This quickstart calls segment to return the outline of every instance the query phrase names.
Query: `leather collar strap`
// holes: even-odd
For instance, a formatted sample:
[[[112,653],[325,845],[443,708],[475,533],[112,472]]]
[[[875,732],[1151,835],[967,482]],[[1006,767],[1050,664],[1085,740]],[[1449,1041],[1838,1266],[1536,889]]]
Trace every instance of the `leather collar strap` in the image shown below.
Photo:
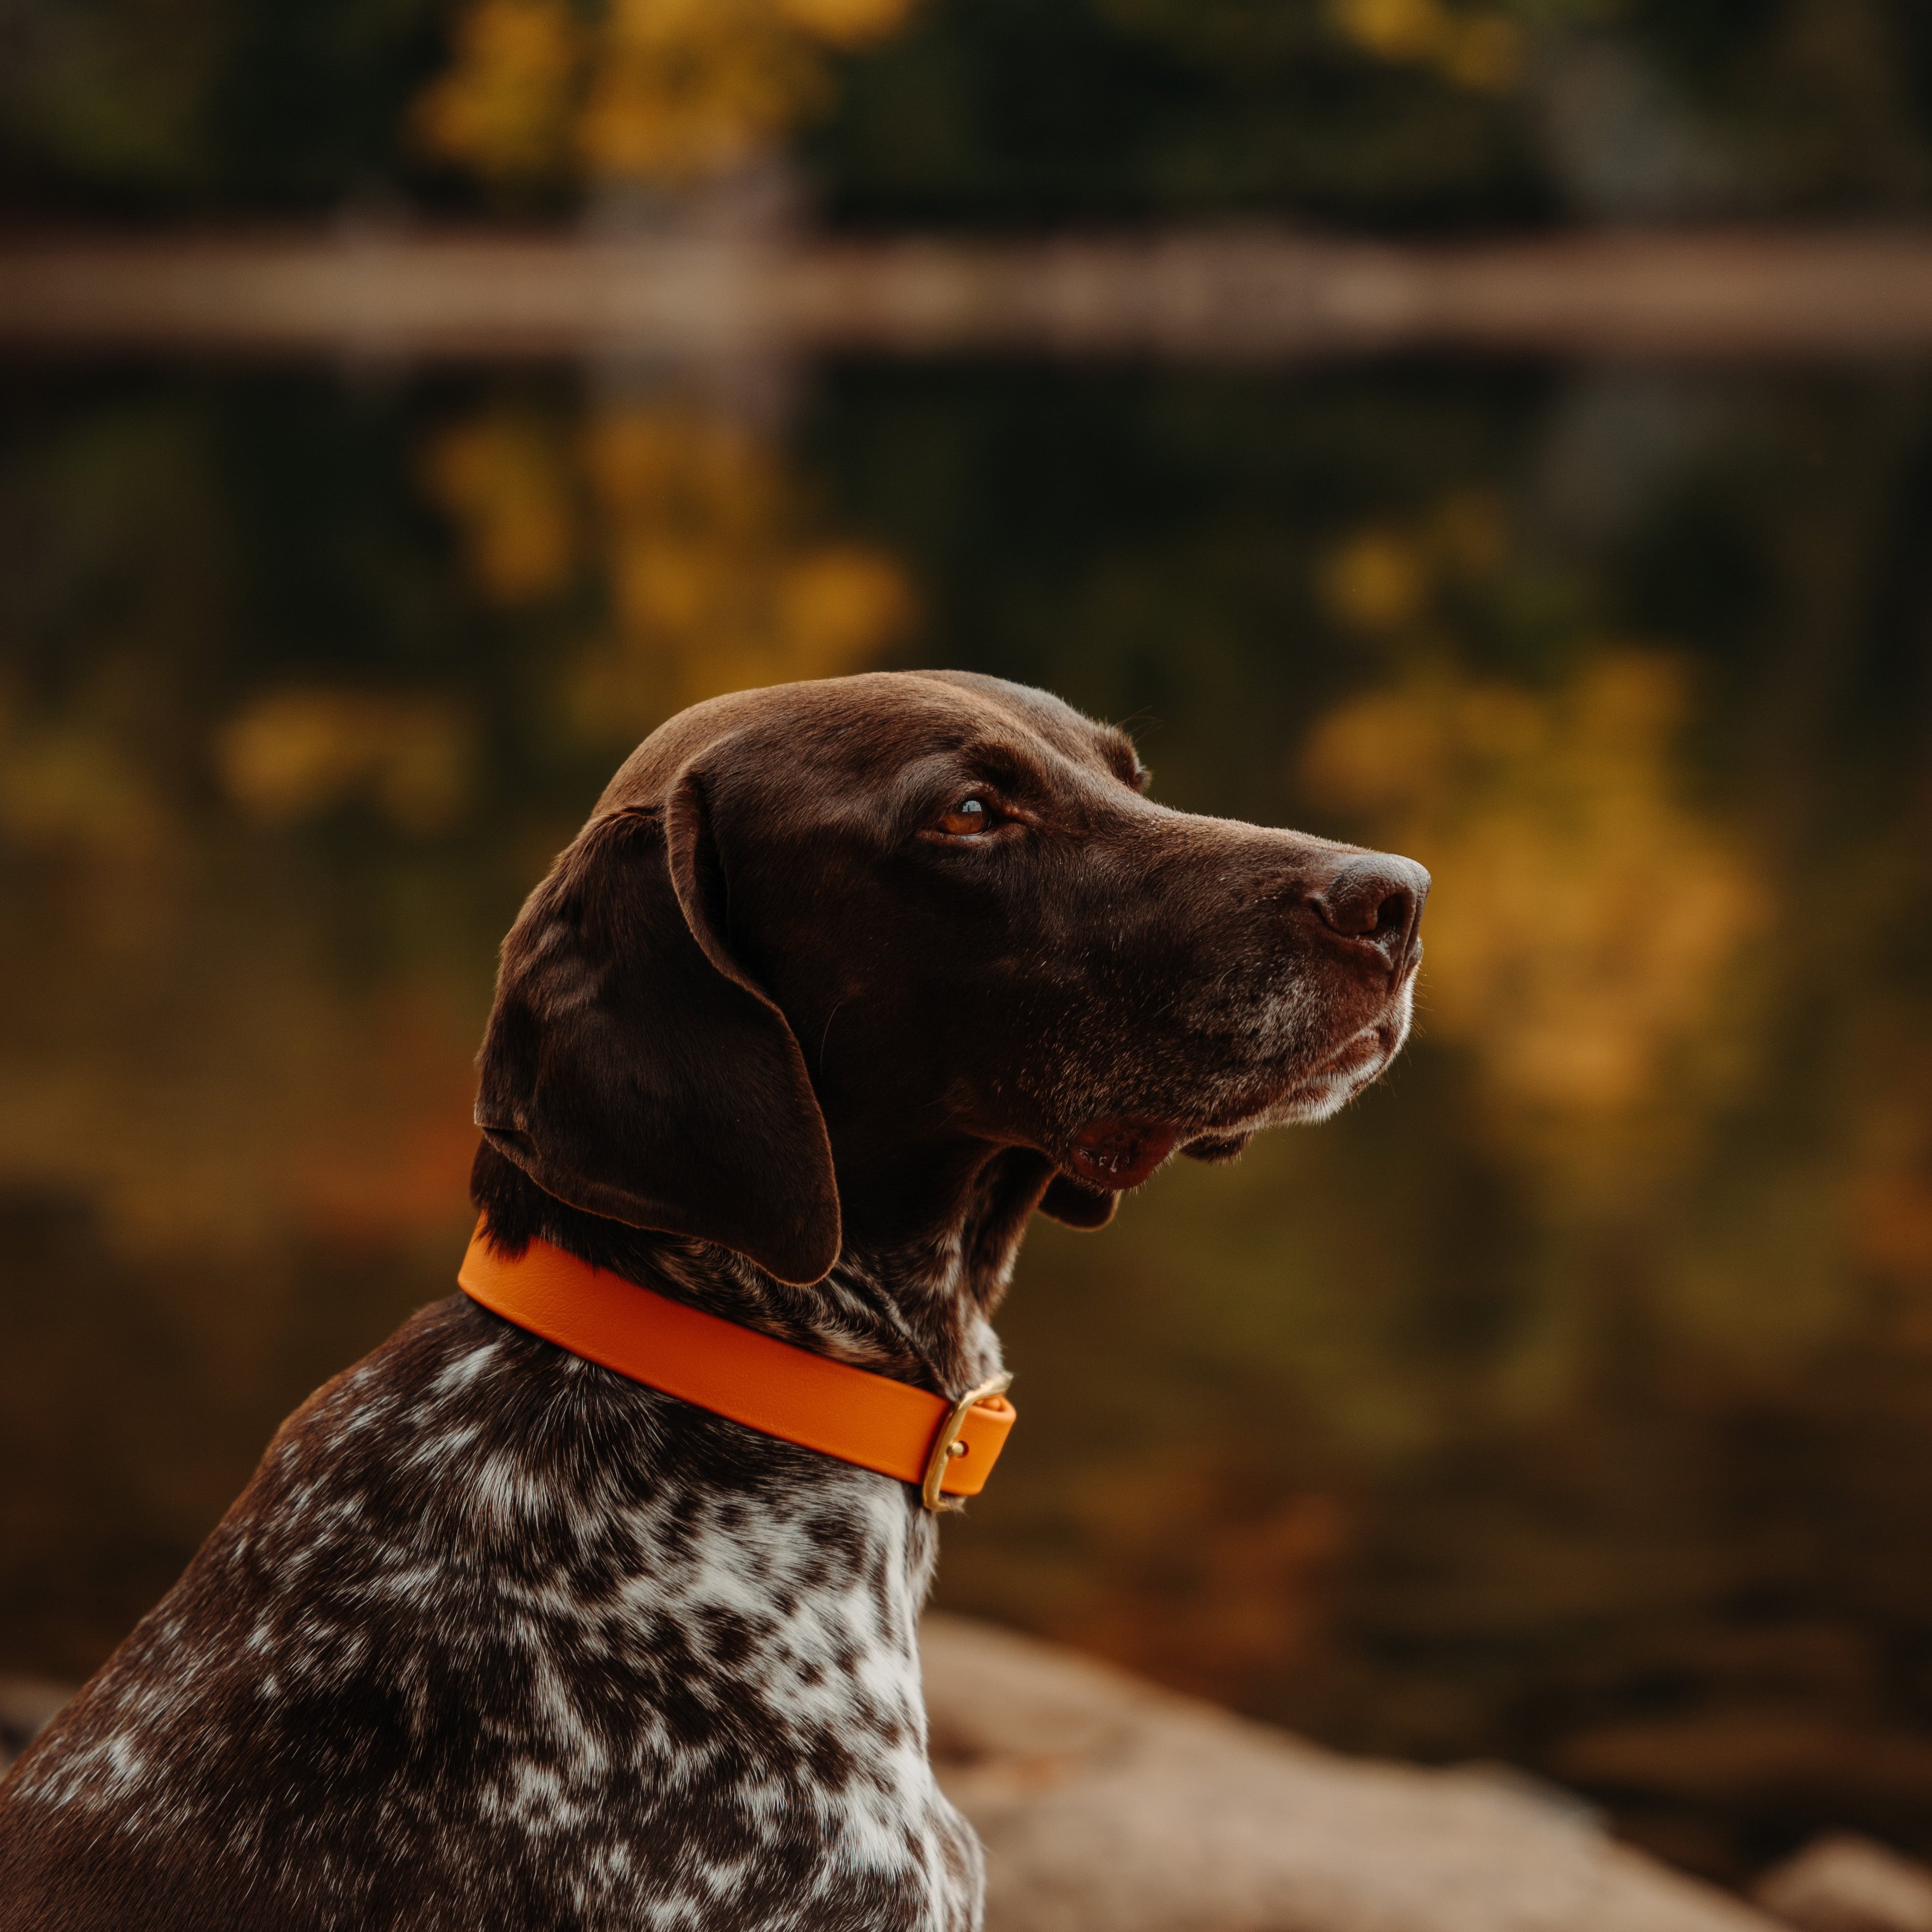
[[[457,1278],[466,1294],[496,1315],[579,1356],[760,1432],[918,1486],[928,1510],[950,1510],[982,1489],[1017,1415],[1002,1393],[1011,1378],[1001,1376],[955,1401],[821,1356],[679,1303],[534,1239],[520,1257],[509,1259],[488,1243],[479,1224]]]

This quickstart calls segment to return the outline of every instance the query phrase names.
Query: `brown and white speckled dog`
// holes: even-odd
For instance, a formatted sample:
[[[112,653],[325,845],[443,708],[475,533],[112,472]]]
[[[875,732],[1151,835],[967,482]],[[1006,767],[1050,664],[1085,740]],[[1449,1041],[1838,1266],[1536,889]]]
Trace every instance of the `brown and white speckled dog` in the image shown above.
[[[1329,1115],[1388,1065],[1407,1032],[1426,874],[1407,861],[1154,805],[1130,741],[1037,692],[964,674],[877,675],[741,694],[696,707],[662,728],[628,761],[508,936],[482,1063],[475,1195],[497,1245],[518,1251],[532,1235],[742,1324],[952,1396],[997,1369],[994,1311],[1034,1211],[1094,1227],[1174,1149],[1222,1158],[1264,1125]],[[908,1485],[752,1432],[568,1354],[457,1297],[433,1306],[300,1408],[181,1580],[0,1786],[0,1924],[9,1932],[619,1932],[619,1928],[968,1928],[979,1922],[979,1850],[930,1776],[914,1630],[936,1555],[934,1520]]]

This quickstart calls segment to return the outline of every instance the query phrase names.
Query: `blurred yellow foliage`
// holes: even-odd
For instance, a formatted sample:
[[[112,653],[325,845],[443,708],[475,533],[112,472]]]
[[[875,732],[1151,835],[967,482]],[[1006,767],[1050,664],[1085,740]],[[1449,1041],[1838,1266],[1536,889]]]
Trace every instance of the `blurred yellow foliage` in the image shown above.
[[[542,176],[552,171],[570,140],[585,38],[569,0],[478,0],[458,20],[453,34],[454,63],[417,100],[414,117],[416,134],[429,152],[493,179],[516,180]]]
[[[1334,614],[1354,628],[1367,630],[1397,628],[1412,620],[1421,608],[1427,590],[1426,561],[1417,544],[1394,531],[1376,528],[1358,533],[1326,560],[1319,578],[1324,601]]]
[[[144,774],[100,731],[78,723],[61,725],[16,717],[0,690],[0,841],[24,851],[80,850],[94,858],[151,865],[173,843],[172,816]]]
[[[358,797],[371,800],[399,828],[422,834],[440,830],[454,822],[468,800],[473,752],[467,720],[444,700],[328,690],[294,690],[261,698],[231,720],[217,738],[217,762],[230,796],[254,818],[272,825],[307,816]]]
[[[464,538],[470,572],[493,600],[510,605],[552,593],[568,582],[577,561],[578,519],[566,453],[536,418],[506,413],[486,416],[452,428],[433,443],[424,467],[431,496],[450,511]]]
[[[1500,11],[1465,12],[1444,7],[1438,0],[1332,0],[1331,17],[1341,34],[1360,50],[1390,63],[1429,65],[1459,86],[1478,91],[1505,92],[1520,80],[1523,65],[1522,31],[1517,20]]]
[[[582,173],[593,181],[640,180],[676,186],[727,171],[771,146],[826,100],[830,86],[826,50],[857,46],[890,34],[902,23],[912,0],[608,0],[594,17],[584,18],[564,0],[475,0],[454,30],[453,65],[418,101],[416,132],[430,152],[490,179],[514,182]]]
[[[1428,913],[1423,999],[1427,1027],[1472,1046],[1493,1090],[1521,1121],[1600,1119],[1674,1096],[1694,1041],[1731,1002],[1731,968],[1766,912],[1766,896],[1738,844],[1688,807],[1673,784],[1672,739],[1688,712],[1688,684],[1679,663],[1661,654],[1623,648],[1600,652],[1563,689],[1551,693],[1438,677],[1346,705],[1317,728],[1305,756],[1307,780],[1324,800],[1370,819],[1378,835],[1428,864],[1437,879]]]
[[[794,487],[771,445],[741,425],[699,410],[672,405],[612,410],[595,419],[586,434],[586,462],[609,560],[616,635],[582,665],[573,693],[579,721],[599,732],[640,733],[681,705],[731,689],[843,674],[860,668],[910,623],[914,601],[902,572],[889,557],[865,545],[802,537]]]
[[[910,8],[911,0],[777,0],[779,14],[798,30],[831,46],[856,47],[887,36],[901,25]]]
[[[592,178],[676,181],[723,172],[758,152],[820,103],[826,77],[811,45],[776,7],[753,0],[612,0],[575,131],[580,161]]]
[[[886,554],[862,542],[815,534],[781,453],[765,436],[724,416],[678,402],[613,405],[592,413],[574,449],[514,413],[487,413],[446,431],[429,450],[423,469],[428,489],[458,525],[474,578],[493,600],[508,603],[563,587],[582,558],[591,558],[607,584],[612,628],[562,681],[566,706],[579,732],[597,741],[638,737],[682,705],[732,689],[842,674],[862,668],[911,623],[914,600],[902,569]]]
[[[1322,602],[1334,616],[1352,628],[1366,632],[1400,629],[1420,616],[1439,582],[1486,577],[1502,563],[1508,549],[1509,533],[1502,506],[1482,491],[1460,491],[1447,497],[1428,517],[1412,528],[1377,524],[1358,530],[1333,549],[1318,565],[1316,587]]]

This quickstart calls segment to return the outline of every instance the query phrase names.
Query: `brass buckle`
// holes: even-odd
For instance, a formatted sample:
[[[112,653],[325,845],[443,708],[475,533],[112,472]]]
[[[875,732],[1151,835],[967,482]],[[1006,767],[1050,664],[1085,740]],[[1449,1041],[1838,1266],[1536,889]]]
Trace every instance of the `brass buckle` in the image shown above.
[[[968,1453],[968,1447],[958,1440],[968,1413],[976,1405],[989,1397],[1003,1395],[1012,1384],[1012,1375],[1003,1372],[968,1391],[955,1402],[936,1437],[926,1466],[921,1492],[925,1509],[936,1513],[958,1512],[964,1507],[963,1499],[944,1498],[941,1486],[949,1461],[955,1456]]]

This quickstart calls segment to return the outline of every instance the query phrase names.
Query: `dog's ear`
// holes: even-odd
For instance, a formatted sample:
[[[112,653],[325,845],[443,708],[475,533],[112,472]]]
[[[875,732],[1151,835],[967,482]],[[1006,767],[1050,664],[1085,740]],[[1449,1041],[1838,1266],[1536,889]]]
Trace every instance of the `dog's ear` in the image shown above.
[[[1064,1224],[1082,1230],[1095,1230],[1112,1221],[1119,1203],[1118,1194],[1089,1188],[1062,1172],[1054,1176],[1040,1202],[1039,1211]]]
[[[479,1058],[481,1083],[475,1119],[489,1142],[551,1195],[579,1208],[628,1224],[710,1240],[741,1252],[784,1282],[811,1283],[828,1271],[841,1248],[840,1212],[829,1139],[797,1041],[781,1010],[733,960],[720,935],[723,885],[698,781],[687,771],[661,807],[617,810],[589,824],[525,905],[503,948],[495,1002]]]

